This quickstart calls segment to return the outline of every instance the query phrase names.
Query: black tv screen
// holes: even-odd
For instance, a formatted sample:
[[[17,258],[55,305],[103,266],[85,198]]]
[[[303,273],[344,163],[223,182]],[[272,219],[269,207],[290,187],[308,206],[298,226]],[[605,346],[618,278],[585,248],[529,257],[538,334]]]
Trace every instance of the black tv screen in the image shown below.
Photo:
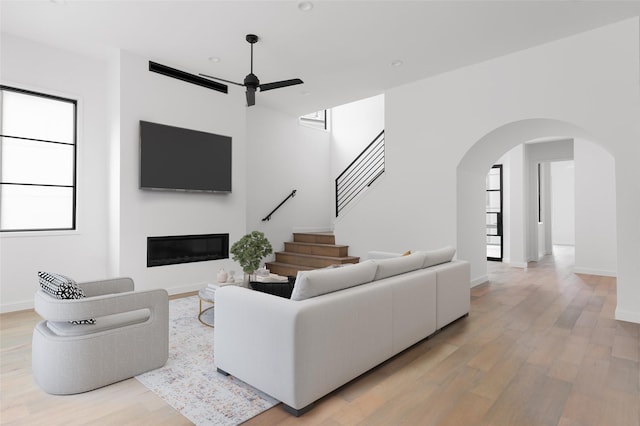
[[[231,142],[231,137],[144,121],[140,121],[140,187],[144,189],[155,189],[218,192],[231,192],[232,151]]]

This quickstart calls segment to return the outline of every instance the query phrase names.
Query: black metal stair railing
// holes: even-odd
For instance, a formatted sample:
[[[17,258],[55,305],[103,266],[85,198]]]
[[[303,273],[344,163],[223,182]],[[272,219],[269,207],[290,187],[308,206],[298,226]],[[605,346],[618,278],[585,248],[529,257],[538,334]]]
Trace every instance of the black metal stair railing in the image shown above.
[[[268,221],[270,220],[272,215],[286,202],[291,198],[293,198],[296,194],[297,190],[294,189],[288,196],[265,217],[261,220],[264,221]]]
[[[385,170],[385,145],[384,130],[382,130],[373,140],[352,162],[335,180],[336,202],[336,217],[338,217],[341,211],[364,190],[383,174]]]

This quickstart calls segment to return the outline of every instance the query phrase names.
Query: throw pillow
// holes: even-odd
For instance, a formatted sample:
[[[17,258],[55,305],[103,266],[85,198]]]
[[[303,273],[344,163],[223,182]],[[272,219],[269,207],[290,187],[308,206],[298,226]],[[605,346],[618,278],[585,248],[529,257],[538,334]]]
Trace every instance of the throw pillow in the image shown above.
[[[453,247],[448,246],[440,249],[431,251],[423,252],[426,256],[423,268],[426,268],[451,261],[456,251]]]
[[[60,274],[39,271],[38,274],[40,286],[44,292],[57,299],[80,299],[86,297],[83,291],[73,279]],[[93,324],[97,321],[94,319],[87,319],[85,320],[77,320],[69,321],[73,324]]]
[[[409,250],[405,251],[403,254],[402,252],[402,256],[407,256],[411,254],[412,253],[411,250]]]

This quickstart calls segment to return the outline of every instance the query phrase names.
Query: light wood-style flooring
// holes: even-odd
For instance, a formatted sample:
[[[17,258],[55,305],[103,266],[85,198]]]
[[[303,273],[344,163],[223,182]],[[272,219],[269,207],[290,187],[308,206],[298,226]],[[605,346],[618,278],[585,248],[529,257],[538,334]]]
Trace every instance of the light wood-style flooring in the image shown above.
[[[248,421],[247,425],[519,425],[598,425],[640,426],[640,325],[613,320],[616,301],[615,278],[572,274],[573,250],[566,247],[556,247],[554,254],[524,270],[490,263],[490,283],[473,288],[470,316],[457,322],[431,338],[423,341],[320,400],[315,408],[300,418],[292,417],[277,406]],[[78,424],[157,425],[191,424],[136,380],[131,379],[98,390],[75,396],[53,396],[43,393],[33,382],[30,371],[31,332],[39,317],[32,310],[0,315],[0,425],[74,425]]]

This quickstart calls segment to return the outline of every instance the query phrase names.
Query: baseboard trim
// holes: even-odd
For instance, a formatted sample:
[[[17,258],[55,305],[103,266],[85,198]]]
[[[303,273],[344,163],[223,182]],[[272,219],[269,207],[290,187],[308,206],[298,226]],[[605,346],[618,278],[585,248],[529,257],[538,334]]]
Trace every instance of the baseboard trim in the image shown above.
[[[482,276],[481,276],[472,280],[471,279],[470,286],[471,288],[488,282],[489,280],[488,275],[484,275]]]
[[[640,313],[636,312],[632,312],[623,310],[619,308],[616,308],[615,313],[615,319],[618,320],[640,324]]]
[[[0,305],[0,313],[4,313],[15,312],[25,310],[34,310],[34,304],[33,300],[28,300],[30,301],[26,301],[4,304]]]
[[[186,293],[197,291],[203,288],[207,287],[208,283],[204,282],[205,283],[198,283],[192,284],[176,287],[167,288],[166,290],[170,296]],[[211,283],[215,283],[212,280]]]
[[[574,266],[573,271],[577,274],[584,274],[602,276],[613,277],[617,277],[617,272],[615,271],[602,270],[587,268],[580,267],[578,266]]]

